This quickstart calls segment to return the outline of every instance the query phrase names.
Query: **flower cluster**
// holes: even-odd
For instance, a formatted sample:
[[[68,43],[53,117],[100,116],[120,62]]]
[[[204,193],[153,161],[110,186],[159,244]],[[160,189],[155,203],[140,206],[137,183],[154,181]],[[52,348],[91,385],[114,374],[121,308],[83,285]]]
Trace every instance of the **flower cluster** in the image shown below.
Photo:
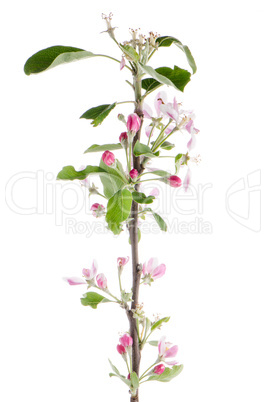
[[[131,144],[132,142],[134,137],[140,128],[141,126],[141,120],[137,114],[133,113],[128,116],[126,124],[127,128],[127,132],[122,132],[119,137],[119,140],[123,148],[127,149],[130,143]],[[115,156],[111,151],[107,150],[102,154],[102,159],[104,163],[108,166],[113,167],[115,167]],[[130,177],[133,178],[132,176],[137,177],[135,172],[134,172],[136,169],[131,170],[130,168],[131,172]]]
[[[148,104],[144,103],[144,117],[151,120],[153,122],[147,127],[149,127],[146,131],[146,135],[149,136],[149,132],[153,125],[159,129],[161,128],[162,119],[167,118],[169,119],[171,124],[164,130],[166,135],[170,133],[174,130],[185,130],[193,137],[193,141],[188,145],[191,150],[195,143],[195,135],[200,131],[194,127],[194,120],[195,116],[192,111],[186,110],[181,109],[181,103],[177,103],[175,96],[172,102],[168,102],[167,95],[163,90],[156,95],[154,105],[156,111],[156,115],[154,118],[152,110]]]
[[[103,216],[105,213],[105,208],[102,204],[96,203],[94,203],[91,207],[91,209],[93,216],[97,218]]]
[[[94,286],[106,291],[107,289],[107,280],[104,274],[102,273],[97,274],[98,266],[96,260],[93,260],[92,266],[91,269],[85,268],[82,269],[82,273],[85,279],[84,281],[83,279],[76,277],[67,277],[63,278],[64,280],[68,282],[69,285],[76,285],[87,284],[90,288],[90,286]]]
[[[175,357],[178,351],[178,346],[173,344],[169,342],[165,342],[166,337],[164,335],[160,340],[158,344],[158,350],[159,360],[164,362],[167,364],[172,366],[177,364],[178,362],[174,360],[169,361],[169,358],[171,358]]]
[[[130,336],[127,333],[120,337],[119,342],[120,342],[117,346],[117,350],[119,354],[124,355],[127,353],[129,353],[130,354],[132,349],[133,341],[132,337]]]
[[[158,261],[157,258],[150,258],[148,261],[143,264],[143,268],[142,271],[143,277],[142,279],[144,284],[149,284],[150,286],[152,282],[157,279],[162,277],[165,274],[166,268],[165,264],[162,264],[158,265]]]
[[[184,131],[189,134],[190,137],[187,143],[187,153],[181,156],[176,163],[176,171],[178,172],[180,166],[188,165],[188,161],[194,162],[194,158],[189,155],[188,154],[195,146],[196,142],[196,135],[200,131],[195,127],[194,122],[195,116],[193,112],[189,110],[183,110],[181,104],[177,102],[175,97],[172,102],[168,102],[166,93],[162,91],[156,95],[154,105],[156,113],[155,117],[149,105],[144,104],[144,117],[151,120],[151,122],[145,129],[146,134],[149,139],[149,142],[154,133],[155,128],[161,131],[157,138],[152,144],[152,149],[157,150],[175,131]],[[181,180],[177,175],[173,175],[168,178],[168,184],[173,187],[179,187],[183,184]],[[184,187],[186,192],[191,180],[191,171],[189,166],[188,166],[186,175],[183,182]],[[167,118],[168,122],[165,126],[162,122],[162,120]]]

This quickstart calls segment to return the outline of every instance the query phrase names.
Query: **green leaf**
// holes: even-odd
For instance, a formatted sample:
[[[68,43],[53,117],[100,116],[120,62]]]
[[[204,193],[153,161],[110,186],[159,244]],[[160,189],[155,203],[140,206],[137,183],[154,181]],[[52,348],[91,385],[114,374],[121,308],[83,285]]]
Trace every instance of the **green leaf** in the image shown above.
[[[112,369],[114,372],[115,373],[120,376],[120,372],[119,371],[116,367],[116,366],[113,365],[110,359],[108,359],[109,362],[112,368]]]
[[[89,292],[83,295],[85,297],[81,298],[81,302],[83,306],[89,306],[95,309],[97,308],[98,304],[103,303],[110,302],[112,301],[99,294],[95,292]]]
[[[154,70],[152,67],[146,66],[142,66],[145,72],[150,75],[153,79],[147,79],[150,81],[146,81],[146,79],[142,80],[142,88],[146,90],[146,94],[151,92],[158,87],[163,84],[169,85],[183,92],[185,87],[190,80],[191,74],[186,70],[180,68],[176,66],[172,69],[168,67],[160,67]]]
[[[152,78],[146,78],[142,80],[142,87],[145,91],[146,89],[146,94],[151,92],[162,85],[161,83],[156,80]]]
[[[114,371],[114,373],[110,373],[109,375],[110,377],[115,376],[116,376],[121,379],[124,383],[130,387],[131,386],[131,382],[130,380],[125,378],[124,376],[120,374],[119,370],[114,366],[110,360],[109,358],[108,360],[111,366],[113,371]]]
[[[191,75],[187,70],[179,68],[178,66],[174,66],[174,70],[168,67],[161,67],[156,69],[156,73],[157,72],[165,77],[166,77],[173,83],[176,88],[183,92],[185,87],[188,83],[190,81]]]
[[[180,154],[176,155],[175,159],[175,163],[182,158],[183,154],[179,153]]]
[[[91,52],[78,48],[66,46],[53,46],[39,51],[30,57],[26,62],[24,66],[24,71],[26,75],[35,74],[49,69],[57,66],[64,63],[67,63],[85,58],[96,57],[96,55]]]
[[[178,375],[180,374],[183,369],[183,365],[176,365],[171,369],[167,367],[161,375],[157,375],[155,374],[151,376],[146,380],[148,381],[153,381],[168,382],[170,381]]]
[[[154,174],[159,176],[162,177],[169,177],[170,175],[170,173],[166,171],[162,170],[152,170],[154,171],[149,171],[150,174]]]
[[[194,59],[189,48],[185,45],[184,45],[177,39],[171,36],[161,36],[163,37],[158,37],[156,40],[157,45],[158,43],[158,47],[168,47],[172,45],[173,43],[184,52],[187,58],[187,60],[191,68],[192,68],[193,74],[195,74],[197,70],[196,64]]]
[[[165,150],[170,150],[174,148],[175,146],[175,144],[173,144],[167,141],[166,141],[160,145],[160,149],[161,148]]]
[[[161,216],[156,213],[150,208],[147,208],[143,211],[151,212],[158,225],[162,231],[167,231],[167,225],[166,223]]]
[[[133,200],[138,203],[143,204],[151,204],[155,198],[154,196],[147,196],[143,193],[135,191],[133,191],[132,194]]]
[[[163,76],[157,72],[150,66],[144,65],[140,63],[141,66],[144,72],[151,76],[153,78],[160,83],[163,84],[171,86],[174,86],[176,90],[177,89],[173,84],[168,78]]]
[[[152,346],[153,346],[157,347],[159,342],[157,341],[149,341],[148,343]]]
[[[123,50],[126,56],[127,55],[133,62],[137,63],[139,59],[139,55],[133,47],[129,45],[121,45],[120,43],[120,46]]]
[[[111,196],[115,192],[125,184],[125,183],[119,175],[115,169],[110,168],[103,163],[104,167],[92,166],[88,166],[84,169],[80,171],[76,171],[73,166],[66,166],[58,173],[57,178],[59,180],[73,180],[77,179],[79,180],[83,180],[91,174],[99,174],[102,182],[108,182],[108,188],[104,188],[107,194]]]
[[[163,142],[160,146],[160,148],[161,148],[165,150],[170,150],[174,148],[175,146],[175,144],[173,144],[167,141]],[[152,145],[156,142],[154,141],[152,141],[151,144]]]
[[[131,381],[129,380],[125,377],[121,375],[118,375],[113,373],[109,373],[109,376],[112,377],[117,377],[123,381],[128,387],[131,387]]]
[[[126,179],[125,177],[124,181],[122,178],[124,174],[123,168],[120,162],[116,159],[116,166],[120,173],[120,176],[117,170],[106,165],[101,158],[100,163],[100,168],[104,169],[106,173],[109,173],[107,175],[101,174],[100,177],[101,181],[103,185],[104,194],[108,199],[110,198],[119,190],[125,185]]]
[[[66,166],[58,173],[57,178],[59,180],[73,180],[77,179],[80,180],[84,180],[88,175],[93,174],[106,174],[107,172],[103,169],[97,166],[91,166],[89,165],[84,169],[80,171],[76,171],[74,167],[72,166]]]
[[[170,320],[170,317],[165,317],[161,319],[154,323],[151,328],[151,332],[152,332],[162,324],[162,323],[167,322]]]
[[[102,123],[103,121],[115,107],[117,103],[115,102],[112,104],[106,104],[95,107],[92,108],[86,111],[80,118],[90,119],[92,120],[91,124],[95,127]]]
[[[94,144],[87,149],[84,153],[99,152],[105,151],[108,150],[110,151],[122,149],[123,148],[121,144],[119,143],[115,144],[104,144],[102,145]]]
[[[134,371],[130,373],[130,378],[132,386],[134,389],[138,389],[139,385],[139,379],[136,373]]]
[[[154,212],[153,211],[153,215],[158,225],[162,231],[167,231],[167,225],[166,223],[161,216]]]
[[[186,155],[179,153],[181,154],[176,155],[175,160],[175,174],[179,174],[178,173],[183,162],[183,158],[182,157]]]
[[[127,189],[121,189],[114,194],[109,200],[107,206],[106,221],[108,224],[108,228],[113,231],[114,234],[119,234],[121,231],[121,223],[125,221],[128,217],[131,211],[132,197],[131,192]]]
[[[153,157],[155,156],[153,152],[151,151],[150,147],[146,145],[141,143],[137,140],[136,144],[135,144],[133,152],[135,156],[145,155],[146,156]]]

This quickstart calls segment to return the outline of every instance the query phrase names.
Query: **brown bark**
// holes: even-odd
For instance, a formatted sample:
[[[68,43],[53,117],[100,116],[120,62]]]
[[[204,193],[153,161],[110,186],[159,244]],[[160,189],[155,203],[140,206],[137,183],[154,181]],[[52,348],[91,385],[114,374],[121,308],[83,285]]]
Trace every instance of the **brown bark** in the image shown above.
[[[132,297],[131,310],[127,311],[130,327],[130,334],[133,339],[132,352],[132,369],[139,377],[139,371],[141,356],[139,341],[138,336],[136,319],[133,316],[132,309],[136,309],[139,303],[139,288],[142,269],[139,261],[138,244],[138,213],[139,211],[138,204],[133,200],[131,210],[131,217],[132,219],[130,223],[129,230],[131,244],[132,264]],[[138,77],[134,77],[136,107],[134,112],[141,118],[141,126],[139,130],[136,134],[133,140],[132,151],[136,142],[140,137],[143,119],[143,113],[141,99],[141,81]],[[142,168],[139,157],[135,157],[133,153],[133,168],[137,169],[139,173],[142,173],[144,169]],[[135,396],[131,395],[130,402],[139,402],[139,390],[137,390],[137,394]],[[134,186],[137,192],[139,189],[139,185]]]

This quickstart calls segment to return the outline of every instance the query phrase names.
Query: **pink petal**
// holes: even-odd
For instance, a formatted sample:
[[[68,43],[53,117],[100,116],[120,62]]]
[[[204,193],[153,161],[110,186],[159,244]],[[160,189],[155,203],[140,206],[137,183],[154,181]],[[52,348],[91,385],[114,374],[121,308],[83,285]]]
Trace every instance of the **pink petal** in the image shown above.
[[[92,273],[90,269],[83,268],[82,271],[82,273],[86,279],[91,280],[93,278]]]
[[[148,138],[150,135],[151,129],[152,131],[152,126],[147,126],[145,129],[145,133]]]
[[[177,102],[175,96],[173,102],[173,107],[178,113],[179,114],[180,113],[179,108],[179,106]]]
[[[169,104],[162,104],[160,105],[160,109],[163,114],[176,121],[177,123],[179,115],[178,112],[174,109],[172,105],[168,103]]]
[[[98,265],[96,260],[94,258],[91,271],[92,275],[92,277],[95,277],[97,273]]]
[[[191,132],[193,125],[193,121],[191,118],[187,124],[186,123],[185,129],[189,132],[187,133],[191,134]]]
[[[167,95],[163,90],[156,95],[155,102],[155,107],[157,114],[158,118],[161,114],[160,106],[167,103]]]
[[[142,268],[142,272],[144,276],[147,274],[146,267],[146,263],[144,263]]]
[[[158,346],[159,356],[163,356],[165,352],[166,347],[165,345],[165,341],[166,337],[164,335],[160,340],[158,344]]]
[[[172,125],[168,126],[165,130],[165,134],[167,135],[171,133],[175,127],[174,125]]]
[[[118,257],[117,260],[117,265],[119,266],[123,266],[127,264],[129,260],[129,256],[125,257]]]
[[[152,114],[153,114],[152,110],[148,104],[144,103],[143,106],[143,110],[144,116],[145,118],[152,119]]]
[[[173,346],[167,350],[166,350],[164,354],[164,358],[173,357],[175,357],[178,351],[178,347],[179,346],[175,345]]]
[[[174,365],[178,364],[178,361],[171,361],[169,362],[165,362],[169,365]]]
[[[90,179],[86,178],[82,180],[80,180],[80,184],[84,186],[85,187],[89,188],[90,186],[89,180]],[[77,171],[81,171],[85,169],[86,167],[85,165],[81,165]]]
[[[120,70],[121,70],[125,67],[126,63],[124,56],[123,55],[120,63]]]
[[[157,279],[160,278],[165,274],[166,268],[165,264],[162,264],[160,265],[153,270],[152,277],[153,279]]]
[[[159,195],[159,189],[158,188],[154,188],[150,193],[149,195],[156,197]]]
[[[86,284],[86,283],[83,279],[76,277],[64,277],[63,280],[65,280],[70,285],[77,285]]]
[[[150,258],[147,264],[146,271],[146,273],[151,274],[158,264],[158,262],[157,258]]]
[[[196,138],[194,134],[191,134],[191,138],[187,144],[187,148],[189,151],[195,147],[196,142]]]
[[[190,184],[191,178],[191,171],[188,167],[187,173],[184,179],[183,184],[185,190],[186,192]]]

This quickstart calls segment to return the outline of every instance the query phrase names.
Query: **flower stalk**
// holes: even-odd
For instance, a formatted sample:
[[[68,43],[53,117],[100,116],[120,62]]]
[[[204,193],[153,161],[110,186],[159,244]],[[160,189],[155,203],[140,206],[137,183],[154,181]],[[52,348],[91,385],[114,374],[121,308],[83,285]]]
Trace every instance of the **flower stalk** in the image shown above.
[[[169,47],[173,42],[184,51],[192,71],[196,73],[196,66],[190,51],[177,39],[171,36],[163,36],[150,32],[148,39],[142,34],[138,34],[138,29],[131,29],[132,38],[122,43],[118,42],[115,36],[115,28],[111,25],[112,13],[103,16],[107,26],[107,33],[122,53],[119,60],[113,57],[76,48],[63,46],[53,46],[38,52],[28,59],[24,67],[25,75],[36,74],[63,63],[67,63],[80,59],[97,56],[110,59],[120,64],[120,71],[126,67],[132,74],[132,82],[126,81],[134,91],[134,99],[95,106],[83,113],[81,117],[92,121],[92,126],[97,128],[117,105],[128,103],[134,104],[134,111],[126,118],[120,112],[117,119],[126,125],[126,130],[119,135],[119,143],[93,145],[84,152],[103,152],[99,166],[88,165],[77,170],[71,165],[66,166],[58,173],[57,180],[80,180],[80,184],[88,189],[89,196],[96,195],[105,199],[107,206],[95,201],[89,210],[96,219],[104,218],[108,229],[118,236],[123,230],[123,224],[128,228],[131,250],[132,272],[131,289],[123,288],[121,276],[125,265],[129,262],[129,256],[117,258],[118,279],[120,294],[118,299],[110,290],[105,274],[97,270],[97,263],[94,259],[91,268],[82,268],[82,278],[74,277],[63,278],[72,286],[81,285],[87,286],[87,290],[80,300],[82,305],[95,309],[101,304],[112,303],[124,309],[129,321],[129,329],[119,340],[117,351],[127,366],[128,376],[122,375],[109,359],[112,370],[111,377],[118,377],[130,390],[130,402],[139,402],[139,385],[148,381],[169,381],[182,371],[182,365],[171,359],[177,355],[178,347],[165,340],[164,336],[158,341],[149,341],[150,346],[158,346],[158,354],[156,362],[140,375],[141,352],[151,334],[171,317],[156,318],[154,323],[147,317],[139,300],[140,285],[150,285],[165,274],[166,266],[162,264],[158,265],[156,258],[152,257],[142,265],[139,259],[138,243],[141,237],[141,228],[138,217],[145,219],[146,214],[154,219],[162,231],[167,231],[166,221],[150,207],[160,192],[155,188],[147,195],[140,190],[141,183],[152,181],[160,181],[174,188],[182,186],[182,181],[177,175],[180,169],[194,158],[187,154],[195,145],[195,135],[200,131],[194,127],[194,114],[190,111],[184,111],[174,97],[173,103],[168,103],[166,94],[161,91],[156,95],[155,106],[157,117],[152,117],[153,113],[149,105],[144,105],[144,99],[159,86],[166,84],[182,91],[191,78],[188,71],[175,66],[174,71],[170,67],[154,69],[146,64],[160,47]],[[160,155],[176,146],[170,143],[162,144],[178,130],[185,130],[190,136],[187,146],[187,153],[179,153],[172,156]],[[144,172],[147,165],[157,158],[174,157],[174,174],[153,167]],[[90,185],[88,175],[98,174],[102,182],[104,194],[99,193],[94,184]],[[144,117],[153,121],[145,130],[148,140],[146,145],[140,140]],[[124,149],[126,160],[125,168],[112,151]],[[191,172],[187,165],[187,173],[183,182],[185,190],[189,187]],[[155,129],[157,133],[155,140],[151,142]],[[146,179],[145,174],[158,175]]]
[[[133,339],[132,352],[132,369],[139,377],[139,371],[141,356],[139,338],[139,333],[137,319],[133,317],[132,309],[136,309],[139,302],[139,291],[142,269],[139,262],[138,241],[138,217],[139,209],[138,204],[133,200],[131,210],[131,220],[129,226],[129,230],[131,246],[132,266],[132,298],[131,309],[127,311],[130,327],[130,334]],[[140,162],[140,158],[135,156],[133,152],[135,144],[140,138],[143,119],[143,115],[141,91],[141,78],[139,72],[133,72],[133,83],[135,94],[135,99],[136,105],[134,113],[138,115],[141,120],[141,124],[139,129],[133,139],[132,146],[130,150],[133,160],[133,168],[137,170],[141,174],[144,170]],[[139,393],[137,389],[136,395],[131,395],[130,402],[139,402]],[[135,190],[139,191],[139,184],[135,184]]]

